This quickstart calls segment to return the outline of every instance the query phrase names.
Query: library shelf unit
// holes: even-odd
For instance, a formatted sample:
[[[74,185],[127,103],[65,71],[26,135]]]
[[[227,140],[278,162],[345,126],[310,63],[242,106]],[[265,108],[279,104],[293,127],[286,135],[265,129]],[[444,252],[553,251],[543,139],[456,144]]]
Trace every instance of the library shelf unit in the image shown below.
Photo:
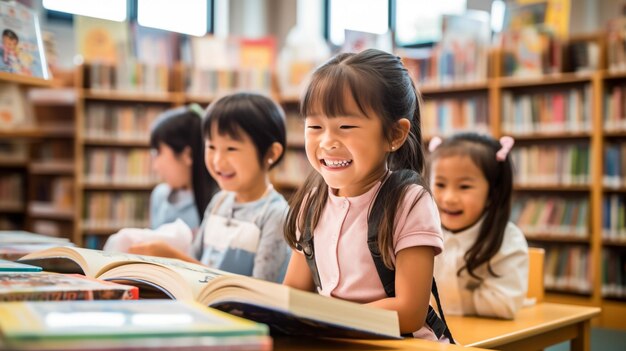
[[[164,81],[152,82],[147,81],[123,82],[124,87],[118,86],[116,70],[124,68],[85,64],[77,67],[75,81],[78,99],[76,112],[77,128],[76,184],[77,202],[76,237],[74,241],[77,245],[93,248],[101,248],[109,235],[125,227],[149,227],[149,196],[157,181],[150,164],[149,129],[152,122],[161,112],[184,103],[184,93],[175,89],[176,83],[171,69]]]
[[[76,148],[76,92],[73,87],[57,88],[32,88],[28,94],[28,99],[33,109],[39,136],[32,141],[30,151],[30,160],[28,168],[29,177],[27,213],[28,212],[26,228],[30,231],[53,236],[66,237],[72,241],[76,240],[75,226],[77,210],[75,206],[76,194],[76,164],[75,160]]]
[[[41,134],[34,122],[33,116],[22,101],[26,101],[26,94],[31,88],[52,86],[52,81],[39,78],[4,72],[0,72],[0,86],[5,94],[4,99],[10,101],[9,105],[3,107],[3,110],[12,110],[8,116],[8,120],[3,117],[3,124],[0,129],[0,229],[20,229],[25,227],[28,220],[27,204],[28,200],[29,178],[28,174],[30,145],[33,140],[39,138]]]
[[[517,142],[513,150],[516,179],[520,179],[520,168],[533,163],[531,170],[538,171],[568,154],[572,159],[561,166],[569,166],[573,174],[556,176],[529,177],[529,181],[515,183],[515,199],[548,199],[536,209],[538,213],[547,210],[546,204],[564,198],[566,211],[582,203],[578,210],[585,211],[583,216],[578,215],[583,227],[571,227],[584,233],[545,230],[526,233],[529,245],[558,250],[555,258],[546,257],[546,271],[556,264],[578,263],[568,269],[587,268],[585,276],[564,278],[575,281],[584,280],[582,289],[565,286],[547,287],[546,301],[603,307],[603,313],[593,323],[606,327],[624,329],[622,317],[626,311],[626,288],[618,289],[618,296],[606,294],[608,270],[617,270],[626,263],[626,174],[626,122],[620,124],[626,117],[626,72],[609,72],[601,69],[583,73],[564,73],[524,79],[508,77],[489,77],[486,84],[463,84],[439,87],[428,86],[420,89],[424,102],[469,96],[485,96],[488,101],[488,131],[497,137],[504,135],[513,136]],[[566,118],[571,118],[574,111],[581,116],[556,126],[548,124],[544,126],[537,124],[542,118],[532,116],[534,106],[547,96],[553,97],[550,103],[572,109]],[[617,196],[618,200],[611,200],[619,204],[619,238],[608,238],[603,232],[611,196]],[[524,157],[525,165],[520,163],[519,152],[541,147],[566,150],[557,151],[557,156],[549,157],[540,149],[534,150],[535,158]],[[618,183],[605,184],[606,172],[615,161],[619,164],[615,176],[620,178]],[[625,145],[616,160],[605,157],[606,148],[612,144]],[[430,113],[426,107],[422,113],[423,125],[436,125],[432,120],[451,120]],[[425,139],[435,135],[444,136],[458,129],[443,131],[423,128]],[[606,251],[618,253],[615,260],[607,263]],[[515,115],[519,118],[526,124],[511,124],[511,114]],[[610,118],[618,120],[614,129],[604,125]],[[473,124],[461,124],[460,130],[476,130]],[[576,151],[566,151],[575,145],[582,146]],[[509,108],[516,103],[528,105]],[[622,267],[621,280],[626,279]],[[550,210],[558,206],[550,204]],[[618,114],[611,117],[607,113]],[[580,254],[585,258],[575,257]]]

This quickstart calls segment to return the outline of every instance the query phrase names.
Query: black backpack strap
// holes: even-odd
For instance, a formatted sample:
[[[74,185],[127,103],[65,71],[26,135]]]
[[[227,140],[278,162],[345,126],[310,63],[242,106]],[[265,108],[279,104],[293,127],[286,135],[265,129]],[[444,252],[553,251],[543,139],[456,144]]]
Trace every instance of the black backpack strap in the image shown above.
[[[378,229],[382,221],[385,210],[382,201],[376,201],[379,199],[378,194],[390,191],[396,184],[398,179],[391,174],[383,183],[379,189],[371,209],[368,216],[368,232],[367,243],[377,271],[387,296],[391,297],[395,297],[395,271],[388,268],[384,263],[382,259],[378,245]]]
[[[412,171],[398,171],[391,174],[381,186],[375,199],[368,217],[368,236],[367,241],[374,263],[387,296],[391,297],[395,297],[395,271],[388,268],[383,262],[378,245],[378,229],[382,220],[385,211],[383,201],[379,200],[378,194],[383,194],[402,185],[403,181],[403,173]],[[438,339],[445,335],[453,345],[455,342],[448,327],[442,309],[435,280],[433,277],[431,291],[434,296],[438,307],[439,315],[435,312],[433,307],[429,305],[425,323],[431,328]]]
[[[297,249],[303,252],[312,275],[313,280],[317,288],[321,290],[322,287],[318,269],[315,260],[314,245],[312,233],[310,220],[312,213],[312,207],[310,207],[307,215],[305,219],[305,224],[304,231],[300,239],[297,244]]]
[[[434,277],[433,277],[431,289],[431,292],[433,295],[437,304],[440,320],[438,317],[436,323],[440,322],[443,325],[436,327],[440,330],[442,330],[442,334],[448,338],[451,343],[456,344],[449,329],[447,325],[439,297],[437,286]],[[429,314],[431,310],[436,316],[434,309],[429,304]]]

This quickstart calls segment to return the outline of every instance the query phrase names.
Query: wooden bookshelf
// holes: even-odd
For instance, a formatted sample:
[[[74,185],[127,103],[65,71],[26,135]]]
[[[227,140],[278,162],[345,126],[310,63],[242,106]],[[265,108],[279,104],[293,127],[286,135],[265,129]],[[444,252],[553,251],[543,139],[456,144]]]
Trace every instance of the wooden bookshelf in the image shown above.
[[[76,145],[75,141],[76,131],[76,111],[77,95],[74,87],[57,87],[53,88],[39,88],[31,89],[28,93],[28,99],[32,106],[38,134],[38,138],[31,141],[30,148],[30,160],[28,164],[27,220],[26,225],[27,230],[53,236],[65,237],[75,243],[79,242],[79,236],[74,227],[78,213],[75,208],[76,194],[76,174],[77,170],[75,161]]]
[[[547,140],[555,140],[559,139],[563,140],[580,139],[587,139],[591,138],[591,132],[564,132],[560,133],[548,132],[545,133],[521,134],[516,134],[508,133],[506,134],[514,138],[515,138],[516,142],[525,142]]]
[[[590,242],[590,238],[570,236],[555,235],[548,233],[546,234],[538,234],[526,235],[526,240],[533,242],[555,243],[576,244],[584,244],[588,245]]]
[[[54,162],[50,161],[40,162],[31,162],[29,165],[29,170],[31,174],[50,175],[73,175],[75,171],[75,165],[73,160],[69,161],[62,161]]]
[[[524,88],[546,86],[562,85],[569,84],[590,82],[594,74],[584,73],[580,74],[576,73],[560,73],[562,74],[547,75],[527,78],[509,77],[504,77],[496,78],[496,85],[500,88]]]
[[[467,92],[486,91],[490,88],[486,80],[484,83],[471,83],[444,85],[443,86],[439,85],[438,86],[432,85],[424,85],[419,87],[420,93],[426,95],[443,94],[458,93]]]
[[[626,329],[621,317],[626,311],[626,299],[604,298],[602,294],[602,249],[626,251],[626,241],[610,241],[603,238],[603,204],[607,196],[614,194],[626,197],[626,186],[608,187],[604,185],[604,150],[607,142],[626,142],[626,122],[620,131],[604,127],[605,111],[605,95],[610,87],[618,84],[626,86],[626,72],[609,72],[605,70],[603,60],[596,71],[580,73],[569,72],[525,78],[490,76],[485,84],[467,85],[462,84],[445,87],[419,86],[425,100],[458,98],[471,94],[478,96],[486,96],[489,104],[489,130],[496,138],[505,135],[513,135],[516,140],[515,150],[528,145],[588,145],[589,160],[588,173],[589,183],[584,185],[530,184],[515,184],[514,189],[516,194],[528,197],[556,197],[560,199],[584,199],[588,204],[587,232],[589,237],[560,236],[555,233],[538,233],[528,234],[528,241],[533,245],[552,247],[578,247],[588,253],[588,266],[591,290],[583,293],[575,289],[553,289],[546,296],[546,301],[603,307],[603,315],[593,323],[610,328]],[[570,130],[566,128],[550,131],[537,128],[538,132],[530,133],[515,133],[515,127],[508,132],[504,132],[504,95],[542,94],[553,92],[566,92],[571,89],[583,89],[583,102],[588,110],[589,130]],[[495,52],[490,61],[490,72],[502,72],[499,54]],[[431,135],[430,131],[423,127],[423,135]],[[431,117],[426,113],[422,113],[423,121]],[[594,40],[602,42],[602,38],[593,35]],[[466,130],[474,130],[473,126],[466,126]],[[601,45],[601,50],[606,49]]]
[[[142,227],[148,223],[150,193],[157,184],[156,180],[133,181],[139,177],[148,176],[153,173],[150,163],[149,136],[151,122],[162,112],[170,108],[184,104],[190,99],[183,93],[179,75],[174,74],[175,70],[169,72],[170,80],[166,87],[156,85],[151,87],[137,86],[122,90],[118,90],[113,86],[109,89],[94,88],[96,75],[90,75],[90,65],[77,66],[76,76],[77,102],[77,199],[76,208],[77,214],[76,231],[79,237],[79,245],[91,245],[88,236],[98,236],[98,241],[105,241],[108,235],[115,233],[124,226],[98,225],[87,223],[86,218],[92,210],[105,213],[111,217],[100,223],[144,223]],[[130,206],[127,201],[136,202],[131,207],[140,208],[140,211],[125,211],[131,217],[141,212],[143,222],[116,218],[113,208],[120,206]],[[134,170],[117,170],[115,164],[130,164],[132,159],[134,164],[140,163],[139,174],[129,174]],[[104,162],[109,164],[101,169],[94,169],[101,166],[90,158],[104,156]],[[141,155],[140,161],[136,161],[136,155]],[[133,108],[142,105],[141,109]],[[129,182],[124,179],[134,179]]]
[[[587,185],[556,185],[534,184],[514,184],[514,190],[519,192],[523,191],[526,192],[588,192],[591,190],[591,186]]]
[[[146,184],[142,183],[119,183],[113,182],[111,183],[83,183],[81,187],[85,190],[106,191],[151,191],[158,183],[150,183]]]
[[[4,143],[21,143],[23,147],[19,147],[22,151],[12,151],[16,152],[24,152],[24,156],[18,159],[6,154],[0,155],[3,159],[0,163],[0,176],[7,177],[3,180],[12,183],[15,179],[17,188],[10,189],[8,194],[0,194],[0,223],[11,223],[7,228],[2,224],[0,229],[23,229],[28,221],[26,208],[28,199],[29,179],[28,172],[28,157],[31,142],[40,138],[41,134],[33,120],[32,116],[25,106],[20,113],[14,112],[16,116],[9,115],[9,120],[4,119],[0,128],[0,140]],[[10,99],[14,102],[27,101],[26,95],[29,89],[36,87],[47,87],[52,86],[52,81],[44,79],[28,76],[5,72],[0,72],[0,84],[9,88],[4,99]],[[12,124],[12,118],[17,118],[17,123]]]
[[[127,102],[156,103],[175,104],[181,102],[181,95],[173,93],[149,93],[129,91],[127,92],[111,90],[95,90],[85,89],[81,95],[82,98],[88,100],[96,100],[114,102]]]
[[[112,138],[93,138],[89,137],[82,140],[85,145],[104,146],[124,147],[133,148],[149,148],[150,144],[145,140],[128,140]]]
[[[16,74],[5,72],[0,72],[0,82],[7,83],[14,83],[22,86],[29,87],[53,87],[53,81],[34,77]]]
[[[0,139],[15,139],[34,138],[38,138],[42,135],[41,131],[31,127],[27,129],[26,128],[6,129],[0,129]]]

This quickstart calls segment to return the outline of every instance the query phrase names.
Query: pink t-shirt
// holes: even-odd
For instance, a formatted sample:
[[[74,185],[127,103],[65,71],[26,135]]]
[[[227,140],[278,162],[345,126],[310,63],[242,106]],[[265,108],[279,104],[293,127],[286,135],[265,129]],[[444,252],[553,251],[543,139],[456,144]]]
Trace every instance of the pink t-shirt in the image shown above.
[[[318,224],[313,233],[316,261],[322,287],[319,293],[326,296],[330,296],[361,303],[366,303],[382,299],[387,297],[367,245],[367,213],[381,183],[378,183],[367,192],[355,197],[338,197],[329,190],[329,197]],[[443,250],[443,238],[439,215],[433,199],[428,193],[424,193],[419,201],[411,208],[413,201],[424,188],[414,184],[406,193],[396,219],[396,230],[393,237],[394,255],[406,248],[416,246],[433,246],[436,256]],[[437,340],[434,335],[428,328],[424,327],[413,334],[414,336],[425,339]]]

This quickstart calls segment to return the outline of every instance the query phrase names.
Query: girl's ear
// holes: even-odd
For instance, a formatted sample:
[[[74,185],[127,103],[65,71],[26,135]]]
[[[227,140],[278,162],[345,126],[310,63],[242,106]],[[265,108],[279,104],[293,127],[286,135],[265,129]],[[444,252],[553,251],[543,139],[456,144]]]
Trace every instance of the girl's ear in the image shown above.
[[[276,142],[274,142],[269,148],[266,154],[265,160],[265,164],[269,166],[270,168],[283,153],[284,152],[284,148],[280,143]]]
[[[181,157],[182,163],[183,161],[185,165],[190,167],[193,163],[193,158],[192,151],[190,146],[186,146],[181,153]]]
[[[410,130],[411,124],[410,120],[406,118],[402,118],[396,122],[394,130],[393,138],[390,143],[388,152],[394,152],[400,148],[403,144],[408,136]]]

